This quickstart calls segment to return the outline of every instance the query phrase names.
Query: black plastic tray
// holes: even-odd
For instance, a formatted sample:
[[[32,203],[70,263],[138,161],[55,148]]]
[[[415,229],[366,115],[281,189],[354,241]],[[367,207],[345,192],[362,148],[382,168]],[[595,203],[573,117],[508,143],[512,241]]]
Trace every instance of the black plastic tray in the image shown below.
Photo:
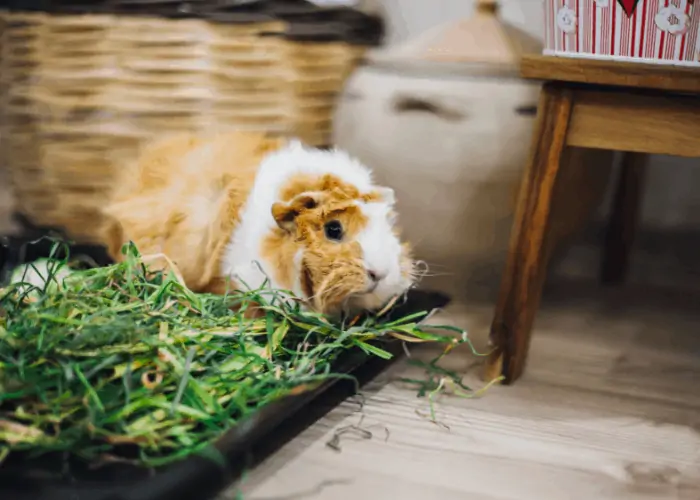
[[[84,473],[71,479],[47,478],[47,472],[56,466],[45,462],[0,468],[0,498],[19,500],[196,500],[212,499],[240,478],[246,469],[253,467],[287,440],[307,426],[322,415],[321,409],[329,410],[343,399],[354,393],[354,383],[337,380],[329,380],[313,392],[286,398],[268,406],[222,436],[213,446],[225,457],[225,465],[199,456],[192,456],[170,466],[150,472],[130,467],[123,467],[99,471],[99,477],[91,478]],[[370,359],[362,353],[353,352],[342,361],[339,372],[360,375],[359,371],[378,371],[387,365]],[[392,349],[398,354],[395,344]],[[289,428],[297,430],[291,433]]]
[[[283,399],[264,408],[226,433],[212,444],[225,459],[224,464],[199,456],[192,456],[169,466],[153,470],[121,465],[90,471],[86,469],[71,473],[71,477],[56,478],[56,460],[45,460],[10,462],[0,467],[0,499],[29,500],[205,500],[214,498],[230,485],[236,482],[244,473],[343,400],[355,393],[358,386],[348,379],[331,379],[312,391]],[[15,266],[45,256],[50,247],[45,240],[36,241],[36,234],[19,237],[4,237],[0,245],[0,268],[7,277]],[[353,375],[360,385],[369,380],[392,362],[375,357],[370,357],[359,351],[350,351],[335,365],[334,372]],[[445,307],[450,299],[441,293],[415,290],[410,293],[404,303],[393,310],[389,315],[396,317],[423,310],[431,311]],[[71,255],[83,254],[99,262],[105,261],[101,247],[72,247]],[[382,347],[393,353],[395,360],[402,352],[400,341],[385,342]]]

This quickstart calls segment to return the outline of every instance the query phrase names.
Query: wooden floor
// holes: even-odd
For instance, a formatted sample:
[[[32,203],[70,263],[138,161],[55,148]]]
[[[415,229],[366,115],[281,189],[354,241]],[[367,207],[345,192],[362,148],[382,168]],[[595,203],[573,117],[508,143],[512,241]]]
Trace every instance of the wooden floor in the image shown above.
[[[364,405],[357,397],[344,403],[272,456],[221,499],[235,499],[241,491],[245,500],[382,500],[397,497],[403,500],[506,500],[599,500],[700,499],[700,279],[698,251],[657,249],[635,265],[637,279],[619,291],[604,291],[589,279],[575,278],[596,266],[590,262],[597,249],[575,250],[564,271],[568,278],[550,283],[537,324],[527,374],[515,387],[494,386],[480,400],[446,396],[435,402],[438,425],[429,421],[429,404],[397,379],[421,373],[401,362],[363,389]],[[476,345],[483,350],[491,314],[490,306],[456,304],[434,321],[448,321],[468,330]],[[467,372],[466,381],[479,388],[474,366],[479,362],[464,349],[445,358],[445,366]],[[8,229],[8,198],[0,193],[0,228]],[[326,444],[340,431],[346,430],[338,437],[339,452]],[[425,350],[413,352],[416,358],[430,359],[434,353]],[[679,267],[679,261],[695,268]]]
[[[401,362],[364,389],[364,406],[356,398],[343,404],[278,452],[222,498],[234,499],[240,490],[246,500],[326,499],[331,500],[386,499],[395,496],[404,500],[513,499],[523,500],[660,499],[700,500],[700,293],[647,286],[606,292],[595,285],[569,281],[550,287],[538,322],[527,375],[514,387],[493,386],[480,400],[445,396],[436,403],[438,426],[429,420],[429,404],[396,379],[413,375],[420,377],[420,371]],[[483,345],[491,311],[487,307],[458,305],[447,310],[442,318],[469,329],[478,345]],[[480,384],[472,366],[479,361],[464,350],[445,359],[446,366],[472,372],[466,378],[477,388]],[[341,433],[338,452],[327,445],[337,431],[356,425],[357,429]],[[418,352],[417,357],[429,359],[433,353]]]

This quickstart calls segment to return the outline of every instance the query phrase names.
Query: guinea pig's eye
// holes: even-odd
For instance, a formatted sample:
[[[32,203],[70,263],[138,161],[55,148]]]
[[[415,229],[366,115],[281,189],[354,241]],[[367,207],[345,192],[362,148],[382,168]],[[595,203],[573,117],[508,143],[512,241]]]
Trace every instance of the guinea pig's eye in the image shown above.
[[[324,231],[325,235],[328,239],[336,241],[340,241],[343,237],[343,228],[341,223],[337,220],[333,220],[328,222],[324,226]]]

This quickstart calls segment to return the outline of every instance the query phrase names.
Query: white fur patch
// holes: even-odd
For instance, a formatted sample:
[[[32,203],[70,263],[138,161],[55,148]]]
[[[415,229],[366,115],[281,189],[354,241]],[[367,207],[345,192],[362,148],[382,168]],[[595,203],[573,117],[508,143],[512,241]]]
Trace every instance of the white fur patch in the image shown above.
[[[393,272],[398,270],[398,262],[396,257],[400,252],[400,242],[393,234],[388,218],[389,210],[386,204],[380,203],[361,204],[361,209],[368,219],[368,224],[356,238],[362,248],[364,255],[364,260],[367,270],[372,271],[381,276],[388,278]]]
[[[368,203],[361,206],[363,212],[368,218],[368,224],[358,236],[357,240],[362,247],[366,269],[373,272],[381,278],[376,288],[372,294],[365,298],[365,307],[370,308],[380,307],[393,296],[403,292],[410,284],[409,279],[403,274],[399,257],[401,253],[401,243],[393,232],[390,217],[391,207],[385,203]]]

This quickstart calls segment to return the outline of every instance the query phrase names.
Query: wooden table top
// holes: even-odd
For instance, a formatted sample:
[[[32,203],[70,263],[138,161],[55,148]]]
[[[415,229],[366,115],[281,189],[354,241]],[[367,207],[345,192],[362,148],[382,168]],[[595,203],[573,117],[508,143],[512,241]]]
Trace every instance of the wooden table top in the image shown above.
[[[688,67],[642,63],[632,63],[568,57],[533,55],[528,55],[523,57],[521,65],[521,74],[524,78],[541,80],[591,84],[596,85],[631,87],[658,90],[667,92],[688,93],[700,94],[700,67]]]

